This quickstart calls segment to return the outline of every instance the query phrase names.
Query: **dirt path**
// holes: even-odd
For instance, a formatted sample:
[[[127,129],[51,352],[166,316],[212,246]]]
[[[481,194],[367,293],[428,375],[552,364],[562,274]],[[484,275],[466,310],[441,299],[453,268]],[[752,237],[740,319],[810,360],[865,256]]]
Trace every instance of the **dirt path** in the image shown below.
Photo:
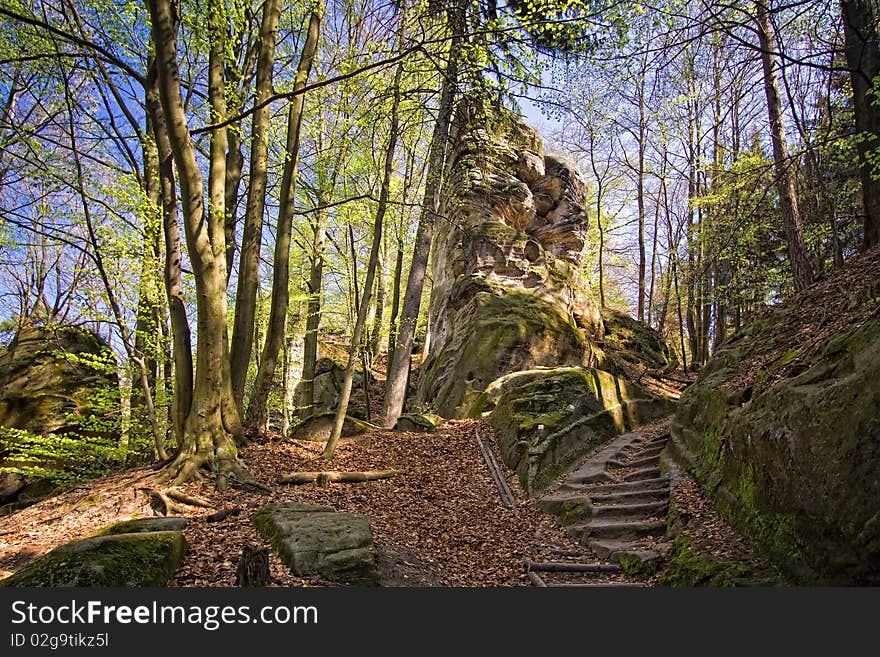
[[[208,482],[186,485],[183,491],[211,500],[216,509],[195,510],[185,533],[191,547],[171,585],[176,586],[231,586],[241,549],[246,543],[263,544],[249,519],[267,501],[305,501],[331,505],[339,510],[363,513],[370,516],[385,586],[502,586],[529,585],[523,564],[524,558],[541,559],[551,556],[551,551],[580,549],[555,520],[524,499],[514,478],[505,473],[518,503],[505,510],[475,440],[474,430],[479,423],[481,434],[491,436],[491,428],[483,422],[448,422],[442,430],[429,434],[377,431],[341,445],[331,467],[341,470],[398,469],[404,473],[391,479],[357,484],[334,484],[323,490],[312,485],[294,486],[275,484],[281,474],[294,471],[326,469],[319,444],[270,439],[244,447],[241,454],[251,471],[274,488],[273,495],[235,489],[220,497]],[[87,535],[108,524],[136,516],[152,515],[145,495],[135,492],[131,479],[150,473],[142,471],[102,480],[41,503],[0,520],[0,569],[10,573],[35,557],[64,542]],[[320,581],[294,578],[273,553],[271,568],[276,585],[293,586],[322,585]],[[241,511],[217,523],[205,521],[213,510],[235,507]],[[142,479],[136,485],[145,486],[150,481]]]
[[[269,437],[242,449],[242,458],[254,474],[274,488],[271,495],[233,488],[221,497],[208,481],[185,485],[183,491],[211,501],[213,509],[194,509],[185,534],[191,547],[170,586],[233,586],[238,558],[245,544],[265,545],[250,521],[252,514],[270,501],[298,501],[332,505],[336,510],[363,513],[370,517],[384,586],[532,586],[524,561],[591,563],[597,557],[568,532],[557,518],[540,509],[536,501],[525,498],[514,475],[502,465],[501,470],[516,500],[513,508],[505,508],[475,439],[475,430],[488,439],[500,464],[488,422],[464,420],[447,422],[440,430],[429,434],[377,431],[342,443],[330,465],[320,458],[321,444]],[[134,517],[153,516],[147,497],[136,488],[149,486],[154,473],[144,468],[89,483],[0,520],[0,576],[11,574],[32,559],[65,542],[88,535],[109,524]],[[752,558],[740,540],[714,513],[698,486],[690,482],[674,494],[678,507],[691,522],[683,530],[708,551],[734,552]],[[333,484],[329,487],[279,485],[276,480],[287,472],[331,469],[341,470],[397,469],[403,473],[390,479],[354,484]],[[565,584],[638,582],[642,580],[613,572],[594,574],[568,573],[548,576],[548,581]],[[327,586],[326,581],[294,577],[271,551],[271,574],[275,586]],[[237,510],[219,522],[209,522],[206,517],[220,509]],[[662,430],[652,426],[641,430],[647,438]]]

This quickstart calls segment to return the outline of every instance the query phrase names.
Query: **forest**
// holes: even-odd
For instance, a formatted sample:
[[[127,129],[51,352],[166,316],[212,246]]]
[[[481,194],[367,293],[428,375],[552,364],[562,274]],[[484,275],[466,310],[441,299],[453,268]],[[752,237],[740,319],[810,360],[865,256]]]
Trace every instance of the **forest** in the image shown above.
[[[137,570],[154,578],[124,585],[192,585],[346,583],[396,585],[582,585],[671,585],[866,584],[880,582],[880,422],[876,373],[880,295],[880,8],[874,0],[722,0],[637,2],[610,0],[198,0],[1,0],[0,15],[0,505],[0,574],[33,586],[26,569],[109,522],[147,522],[150,528],[106,530],[129,538],[139,531],[166,541]],[[356,542],[368,561],[306,563],[288,527],[332,513],[327,523]],[[61,527],[45,520],[73,509],[84,512]],[[46,526],[46,533],[29,545],[25,531]],[[325,530],[299,529],[320,545]]]

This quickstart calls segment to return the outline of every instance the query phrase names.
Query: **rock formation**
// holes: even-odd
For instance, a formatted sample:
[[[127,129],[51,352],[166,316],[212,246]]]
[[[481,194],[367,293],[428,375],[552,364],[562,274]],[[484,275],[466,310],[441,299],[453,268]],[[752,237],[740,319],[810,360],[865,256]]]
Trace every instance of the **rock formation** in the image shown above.
[[[699,381],[682,396],[672,427],[673,454],[698,478],[726,519],[798,583],[839,584],[880,584],[880,349],[880,252],[851,265],[849,280],[832,279],[811,289],[795,302],[772,309],[720,348],[702,372]],[[835,319],[828,323],[826,309],[834,307]]]
[[[91,537],[66,543],[38,558],[9,577],[0,582],[0,587],[161,587],[170,580],[186,553],[188,545],[182,531],[188,521],[183,518],[145,518],[118,523],[104,529]]]
[[[379,575],[369,519],[361,514],[336,512],[332,507],[290,502],[292,503],[272,503],[265,506],[252,519],[262,537],[271,542],[283,561],[295,575],[304,577],[317,576],[331,582],[365,586],[379,585]]]
[[[40,434],[63,433],[78,429],[80,420],[94,413],[94,395],[108,386],[118,386],[115,370],[108,372],[106,368],[109,348],[98,336],[86,330],[73,327],[44,328],[35,327],[24,329],[18,333],[5,351],[0,354],[0,426],[24,430]]]
[[[603,323],[583,278],[581,255],[587,228],[587,216],[584,209],[586,186],[575,167],[559,158],[544,156],[539,135],[511,112],[468,101],[458,111],[452,137],[449,194],[444,203],[445,220],[436,225],[432,257],[433,286],[429,312],[433,350],[424,370],[420,396],[445,417],[464,417],[479,394],[494,380],[507,373],[543,366],[596,365],[601,357],[590,341],[602,337]]]
[[[105,420],[106,402],[119,392],[114,359],[107,344],[95,334],[77,327],[34,327],[21,330],[5,350],[0,351],[0,504],[37,498],[53,489],[44,476],[72,466],[67,459],[73,448],[62,441],[34,440],[34,436],[97,440],[113,445],[118,438],[114,422]],[[111,404],[114,415],[118,417],[119,404]]]
[[[588,227],[586,185],[575,166],[562,158],[543,155],[539,134],[507,109],[490,108],[471,98],[460,107],[452,134],[448,194],[444,202],[444,220],[437,225],[432,255],[433,285],[429,313],[432,350],[421,375],[420,402],[445,417],[477,417],[491,411],[491,420],[505,463],[516,471],[527,494],[537,494],[585,453],[615,435],[670,411],[666,401],[657,399],[623,377],[601,347],[606,326],[584,280],[582,254]],[[623,335],[622,322],[615,322],[615,335]]]

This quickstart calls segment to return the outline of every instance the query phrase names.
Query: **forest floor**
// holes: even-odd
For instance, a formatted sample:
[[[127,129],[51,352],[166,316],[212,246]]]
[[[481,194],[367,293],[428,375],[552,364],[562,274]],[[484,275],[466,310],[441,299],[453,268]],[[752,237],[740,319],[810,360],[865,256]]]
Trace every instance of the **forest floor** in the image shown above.
[[[278,435],[261,436],[240,451],[247,468],[272,489],[272,494],[234,487],[220,495],[209,480],[187,484],[180,490],[211,502],[212,509],[194,508],[185,534],[190,547],[170,586],[234,586],[237,561],[244,545],[266,545],[251,522],[252,515],[267,502],[297,501],[329,505],[340,511],[363,513],[370,517],[384,586],[448,586],[467,587],[530,586],[523,560],[554,561],[558,554],[582,555],[581,561],[591,561],[589,553],[568,535],[556,518],[545,513],[523,495],[514,474],[502,467],[517,503],[505,509],[479,450],[474,431],[492,437],[491,427],[484,420],[449,421],[434,433],[411,433],[376,430],[354,439],[343,439],[332,462],[321,460],[322,443],[290,440]],[[0,577],[10,574],[37,556],[69,540],[85,537],[112,523],[153,514],[144,488],[149,488],[157,473],[144,467],[90,482],[13,514],[0,520]],[[690,485],[676,493],[678,509],[689,521],[682,531],[704,550],[744,560],[754,559],[742,542],[712,510],[698,486]],[[402,473],[389,479],[359,483],[338,483],[322,489],[312,484],[296,486],[277,483],[282,473],[330,469],[343,470],[396,469]],[[274,552],[269,551],[273,586],[324,586],[330,583],[293,576]],[[234,511],[220,521],[210,522],[207,516],[223,508]],[[663,422],[640,429],[648,435],[666,430]],[[662,573],[652,579],[659,583]]]

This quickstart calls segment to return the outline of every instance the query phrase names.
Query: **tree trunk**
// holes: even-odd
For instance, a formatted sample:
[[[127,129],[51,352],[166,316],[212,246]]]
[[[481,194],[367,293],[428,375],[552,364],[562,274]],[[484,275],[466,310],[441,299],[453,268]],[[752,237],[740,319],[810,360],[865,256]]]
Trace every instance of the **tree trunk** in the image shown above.
[[[374,356],[379,353],[381,340],[382,322],[384,313],[386,292],[385,289],[385,259],[382,254],[386,251],[384,241],[380,252],[376,280],[376,301],[373,307],[373,319],[370,332],[369,351],[370,354],[369,361],[372,362]]]
[[[164,475],[178,484],[197,476],[200,468],[204,466],[216,471],[218,488],[224,489],[227,475],[248,476],[238,462],[236,439],[242,431],[228,378],[228,349],[226,344],[225,235],[223,224],[208,226],[217,217],[205,212],[203,197],[203,179],[186,121],[177,56],[178,17],[170,0],[146,0],[151,20],[161,102],[167,122],[171,148],[179,174],[185,235],[196,286],[198,343],[192,404],[184,422],[179,453]]]
[[[264,5],[260,35],[252,127],[252,140],[250,158],[250,177],[245,210],[231,347],[231,372],[233,392],[237,403],[241,408],[248,368],[252,355],[257,293],[259,284],[259,262],[267,181],[268,145],[268,131],[271,112],[270,105],[263,105],[273,92],[273,76],[276,39],[281,9],[281,0],[267,0]]]
[[[413,341],[419,312],[435,222],[439,220],[440,200],[449,129],[451,121],[459,71],[459,65],[465,25],[465,4],[459,0],[450,11],[450,29],[452,36],[446,69],[443,79],[440,100],[430,146],[425,191],[401,315],[399,320],[393,360],[389,363],[383,411],[385,428],[393,428],[404,407],[409,377]]]
[[[389,329],[388,348],[386,362],[386,369],[390,369],[390,365],[394,357],[394,353],[396,348],[396,339],[400,301],[404,252],[401,244],[397,248],[392,286],[392,302],[389,320]]]
[[[136,353],[144,354],[150,386],[155,393],[158,374],[159,332],[158,315],[156,306],[158,302],[155,286],[161,226],[161,192],[159,174],[158,152],[154,141],[148,137],[142,142],[144,191],[149,202],[147,212],[151,215],[144,218],[143,252],[139,277],[134,349]],[[132,411],[144,407],[144,399],[139,386],[132,385],[130,397],[130,407]],[[151,123],[148,116],[145,134],[152,136]],[[136,366],[132,370],[132,380],[136,382],[138,374]]]
[[[646,321],[645,311],[646,307],[646,256],[645,233],[645,192],[644,187],[645,169],[646,131],[645,102],[645,80],[646,74],[643,67],[639,83],[639,125],[637,181],[638,239],[639,260],[638,265],[638,319],[641,323]]]
[[[318,336],[323,298],[323,277],[324,257],[326,246],[326,232],[329,220],[329,210],[324,208],[318,210],[313,232],[312,254],[309,283],[309,295],[307,305],[306,327],[304,339],[303,367],[301,377],[299,398],[297,402],[302,418],[312,414],[314,402],[314,381],[318,347]]]
[[[382,184],[373,229],[373,238],[362,295],[359,306],[351,343],[348,360],[335,418],[333,429],[322,456],[327,459],[332,458],[341,434],[348,407],[361,339],[369,308],[371,295],[383,240],[383,225],[390,195],[390,189],[394,166],[394,157],[398,140],[399,124],[400,84],[404,67],[399,63],[396,69],[392,87],[393,96],[389,134],[389,140],[386,152]],[[365,367],[364,380],[367,381],[368,373]],[[403,43],[401,26],[401,48]],[[367,406],[370,399],[367,394]]]
[[[798,206],[791,160],[788,153],[777,79],[778,64],[775,55],[776,44],[770,22],[770,10],[763,0],[755,3],[757,32],[758,33],[773,152],[780,211],[783,221],[795,290],[799,291],[808,287],[814,278],[804,242],[802,222]]]
[[[859,134],[857,143],[864,210],[864,232],[863,247],[867,249],[880,243],[880,171],[876,166],[877,151],[880,146],[880,107],[874,94],[876,89],[875,82],[880,72],[880,41],[877,24],[880,14],[873,0],[842,0],[841,5],[843,17],[847,63],[850,71],[856,129]]]
[[[166,120],[160,102],[156,64],[154,59],[149,66],[148,83],[145,103],[158,150],[165,254],[164,269],[164,280],[171,326],[172,348],[174,371],[173,400],[171,418],[175,436],[179,445],[183,431],[183,423],[190,410],[192,401],[194,371],[193,366],[191,333],[186,309],[181,267],[182,255],[179,222],[178,200],[174,172],[173,158]]]
[[[291,100],[288,117],[286,150],[279,195],[279,207],[275,246],[271,306],[266,338],[252,396],[248,408],[247,421],[250,426],[262,426],[265,422],[268,397],[284,335],[284,330],[289,302],[289,267],[295,185],[301,127],[305,96],[302,90],[306,87],[317,49],[324,4],[320,1],[312,10],[293,89],[297,94]]]

